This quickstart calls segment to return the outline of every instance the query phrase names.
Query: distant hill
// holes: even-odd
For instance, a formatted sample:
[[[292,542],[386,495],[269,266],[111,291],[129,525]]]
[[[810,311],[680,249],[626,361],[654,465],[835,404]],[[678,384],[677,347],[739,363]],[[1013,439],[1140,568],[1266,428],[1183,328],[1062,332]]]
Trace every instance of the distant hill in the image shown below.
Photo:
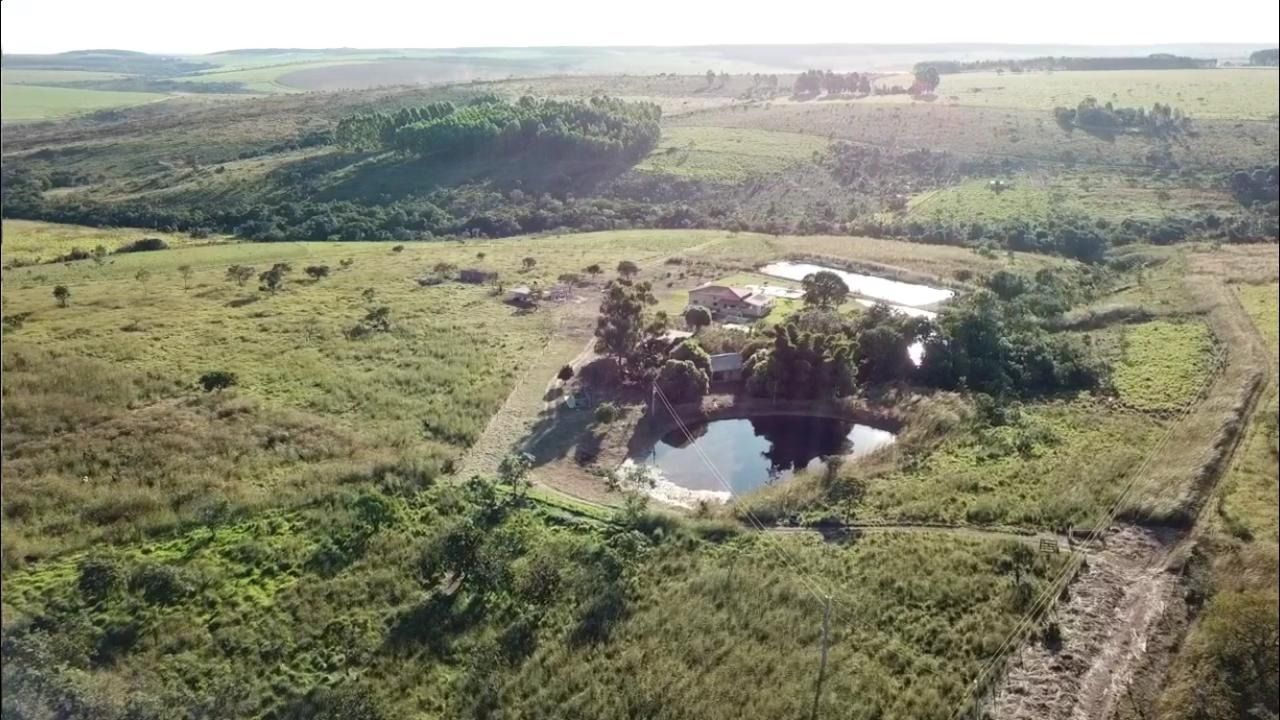
[[[3,64],[6,70],[27,69],[90,71],[151,76],[173,76],[216,67],[209,63],[192,61],[170,56],[150,54],[119,49],[94,49],[44,55],[36,54],[7,54],[3,56]]]

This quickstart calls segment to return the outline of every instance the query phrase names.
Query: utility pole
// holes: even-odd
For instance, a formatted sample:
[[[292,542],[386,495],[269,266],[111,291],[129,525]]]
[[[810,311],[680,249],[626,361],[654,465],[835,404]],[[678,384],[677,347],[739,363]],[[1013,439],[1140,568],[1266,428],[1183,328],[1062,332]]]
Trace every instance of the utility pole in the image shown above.
[[[821,652],[819,669],[814,702],[811,713],[811,720],[816,720],[821,696],[827,662],[829,633],[829,625],[831,606],[831,598],[828,594],[825,599],[822,629]]]

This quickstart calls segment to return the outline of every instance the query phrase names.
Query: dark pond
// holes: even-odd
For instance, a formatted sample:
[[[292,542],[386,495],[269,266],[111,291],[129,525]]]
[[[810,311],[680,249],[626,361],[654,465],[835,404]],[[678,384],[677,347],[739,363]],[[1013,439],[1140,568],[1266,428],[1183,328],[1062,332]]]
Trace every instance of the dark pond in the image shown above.
[[[768,483],[784,480],[798,470],[820,468],[823,457],[834,455],[863,455],[893,442],[895,437],[892,432],[865,425],[827,418],[783,416],[764,416],[750,418],[717,420],[690,427],[698,448],[693,447],[679,429],[663,437],[647,456],[637,460],[657,468],[665,479],[679,486],[693,490],[725,491],[724,487],[709,469],[702,456],[714,464],[735,493],[748,492]]]

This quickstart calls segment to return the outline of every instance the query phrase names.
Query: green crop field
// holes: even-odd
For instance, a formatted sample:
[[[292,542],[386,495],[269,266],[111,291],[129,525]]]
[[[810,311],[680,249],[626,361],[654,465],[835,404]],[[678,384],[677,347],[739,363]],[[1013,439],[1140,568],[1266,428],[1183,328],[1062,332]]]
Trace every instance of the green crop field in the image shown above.
[[[636,168],[645,171],[726,182],[734,182],[786,169],[826,149],[827,143],[820,138],[802,134],[716,128],[677,127],[664,131],[660,145]]]
[[[1155,103],[1170,104],[1195,118],[1275,119],[1280,98],[1280,79],[1275,68],[1224,69],[1026,72],[1018,74],[986,72],[944,75],[937,94],[962,104],[998,108],[1050,110],[1057,106],[1074,107],[1087,96],[1095,97],[1100,103],[1113,102],[1116,106],[1149,108]]]
[[[162,100],[169,96],[156,93],[134,92],[118,92],[12,84],[4,84],[0,89],[3,121],[23,121],[48,120],[96,111],[131,106]]]
[[[1119,358],[1114,368],[1113,382],[1122,401],[1135,409],[1146,411],[1176,411],[1195,399],[1211,369],[1213,341],[1208,329],[1202,323],[1159,321],[1123,328],[1121,332]]]

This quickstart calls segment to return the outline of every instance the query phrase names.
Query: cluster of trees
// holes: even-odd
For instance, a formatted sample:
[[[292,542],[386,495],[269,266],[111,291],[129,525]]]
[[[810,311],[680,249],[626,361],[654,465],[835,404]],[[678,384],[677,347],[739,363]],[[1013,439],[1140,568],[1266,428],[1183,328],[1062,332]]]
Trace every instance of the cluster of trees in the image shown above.
[[[850,94],[870,95],[873,91],[872,84],[873,75],[856,73],[838,73],[828,70],[809,69],[798,75],[793,85],[793,94],[797,96],[815,96],[823,92],[831,95]]]
[[[1031,312],[1029,303],[1003,301],[995,291],[983,289],[943,313],[924,341],[924,355],[919,371],[920,380],[929,385],[945,389],[977,391],[998,397],[1023,397],[1105,387],[1109,369],[1080,342],[1063,335],[1055,335],[1042,328],[1041,317]]]
[[[479,155],[506,156],[514,153],[533,152],[560,159],[564,157],[630,162],[638,161],[658,144],[661,108],[653,103],[624,101],[598,96],[585,101],[561,101],[523,97],[513,103],[488,95],[459,106],[446,102],[389,113],[360,114],[341,120],[335,133],[335,142],[353,149],[394,149],[419,156],[454,159]]]
[[[851,395],[858,386],[906,380],[944,389],[968,389],[1000,397],[1031,396],[1106,386],[1108,370],[1083,344],[1044,329],[1046,319],[1058,317],[1088,293],[1086,285],[1052,270],[1043,270],[1031,277],[1002,271],[983,279],[984,290],[948,309],[938,320],[908,316],[880,303],[852,320],[835,311],[848,289],[832,273],[818,273],[805,279],[807,308],[741,348],[746,361],[747,391],[754,395],[779,399],[819,399]],[[910,347],[922,341],[925,355],[918,368],[910,358]]]
[[[1250,54],[1249,59],[1249,64],[1257,66],[1275,66],[1280,65],[1280,49],[1273,48],[1256,51]]]
[[[1280,166],[1273,165],[1269,168],[1255,168],[1251,170],[1239,170],[1231,174],[1229,182],[1231,191],[1238,201],[1245,205],[1252,205],[1256,203],[1272,203],[1280,199]]]
[[[916,95],[934,93],[940,81],[939,72],[931,66],[918,66],[914,74],[914,81],[911,87],[905,88],[900,86],[880,87],[873,85],[874,76],[868,73],[840,73],[829,70],[809,69],[798,75],[793,85],[793,95],[797,97],[813,97],[823,93],[833,96],[846,95],[895,94],[909,93]]]
[[[1204,59],[1160,53],[1141,57],[1061,57],[1045,56],[1018,60],[1006,59],[967,61],[932,61],[916,63],[916,72],[930,66],[943,74],[982,71],[1007,71],[1017,73],[1034,71],[1083,70],[1187,69],[1215,67],[1218,62],[1214,59]]]
[[[1135,131],[1148,135],[1164,137],[1180,134],[1192,129],[1191,118],[1178,109],[1166,104],[1155,103],[1149,111],[1142,107],[1133,108],[1117,107],[1110,101],[1100,105],[1096,98],[1090,96],[1081,101],[1076,108],[1056,107],[1054,111],[1055,119],[1060,126],[1068,130],[1076,128],[1092,132],[1113,133],[1119,131]]]

